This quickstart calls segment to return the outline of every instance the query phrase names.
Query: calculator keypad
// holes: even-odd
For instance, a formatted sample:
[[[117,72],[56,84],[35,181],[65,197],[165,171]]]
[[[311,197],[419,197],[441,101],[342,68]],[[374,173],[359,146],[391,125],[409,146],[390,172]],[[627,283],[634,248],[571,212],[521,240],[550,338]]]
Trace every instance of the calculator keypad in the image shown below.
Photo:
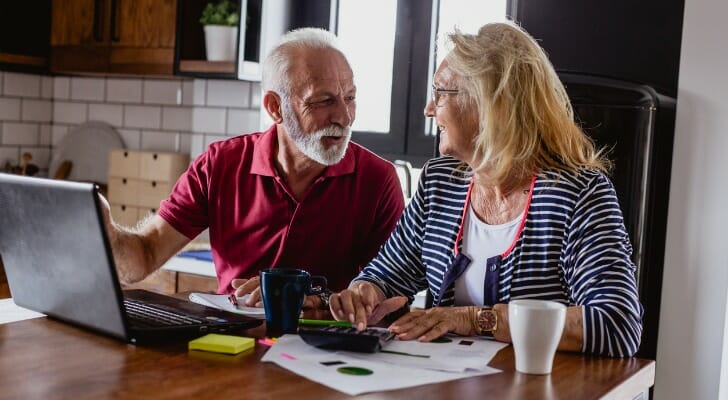
[[[343,350],[359,352],[376,352],[381,350],[382,346],[396,337],[395,333],[389,331],[381,328],[367,328],[363,331],[359,332],[354,327],[347,327],[325,326],[327,327],[305,328],[299,328],[299,334],[304,341],[309,344],[319,348],[331,350]]]

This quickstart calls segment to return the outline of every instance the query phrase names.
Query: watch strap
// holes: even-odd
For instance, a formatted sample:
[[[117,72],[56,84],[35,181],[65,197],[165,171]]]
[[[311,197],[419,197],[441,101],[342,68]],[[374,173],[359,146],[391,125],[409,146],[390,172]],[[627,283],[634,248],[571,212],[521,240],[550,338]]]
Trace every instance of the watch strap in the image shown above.
[[[320,301],[319,305],[319,309],[324,310],[329,310],[330,306],[330,297],[332,293],[330,290],[326,289],[325,290],[318,294]]]

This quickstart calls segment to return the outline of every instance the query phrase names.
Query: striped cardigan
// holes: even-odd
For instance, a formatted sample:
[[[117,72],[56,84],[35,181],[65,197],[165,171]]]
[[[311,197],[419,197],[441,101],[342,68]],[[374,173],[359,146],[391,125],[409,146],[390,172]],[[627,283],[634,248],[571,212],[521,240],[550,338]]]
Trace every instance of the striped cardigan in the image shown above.
[[[639,348],[642,326],[642,307],[638,299],[635,278],[635,266],[630,259],[632,250],[614,188],[607,177],[598,171],[585,170],[577,173],[545,171],[539,174],[534,183],[523,227],[511,248],[497,258],[497,302],[507,303],[512,299],[525,298],[552,300],[571,306],[583,306],[583,352],[621,357],[633,355]],[[430,159],[423,170],[417,191],[394,230],[377,255],[362,271],[356,279],[373,283],[389,297],[403,295],[412,298],[418,291],[428,288],[443,307],[454,304],[454,284],[439,292],[447,268],[455,258],[454,246],[461,222],[470,180],[455,168],[460,162],[450,157]]]

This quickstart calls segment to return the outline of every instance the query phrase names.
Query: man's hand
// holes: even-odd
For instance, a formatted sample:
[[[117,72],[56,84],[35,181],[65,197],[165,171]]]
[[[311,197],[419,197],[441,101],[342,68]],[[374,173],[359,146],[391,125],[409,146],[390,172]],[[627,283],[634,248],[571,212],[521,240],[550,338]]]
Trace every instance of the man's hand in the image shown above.
[[[242,297],[247,294],[251,294],[245,302],[245,306],[252,307],[263,307],[262,296],[260,288],[259,276],[255,276],[249,279],[234,279],[231,281],[231,285],[235,290],[235,295],[238,297]],[[321,301],[318,295],[314,295],[310,296],[305,296],[303,305],[303,309],[315,309],[319,307]]]
[[[241,297],[247,294],[251,294],[245,303],[245,306],[252,307],[263,307],[260,289],[260,284],[258,275],[248,279],[233,279],[231,283],[232,287],[235,289],[235,294],[237,297]]]

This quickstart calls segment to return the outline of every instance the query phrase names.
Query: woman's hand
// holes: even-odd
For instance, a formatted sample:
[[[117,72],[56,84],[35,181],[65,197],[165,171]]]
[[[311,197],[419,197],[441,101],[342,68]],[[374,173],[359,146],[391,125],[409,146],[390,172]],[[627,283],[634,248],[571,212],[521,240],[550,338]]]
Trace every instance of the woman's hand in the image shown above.
[[[368,324],[375,324],[390,312],[394,311],[402,307],[408,300],[404,297],[397,297],[385,300],[385,295],[375,286],[368,282],[357,282],[349,288],[339,293],[332,294],[329,300],[330,304],[331,314],[335,319],[348,321],[355,325],[359,331],[364,330]]]
[[[461,335],[473,335],[474,331],[472,318],[473,314],[472,307],[436,307],[425,310],[418,310],[412,311],[401,317],[389,326],[389,330],[397,334],[400,340],[411,340],[415,339],[421,342],[429,342],[451,332]]]

